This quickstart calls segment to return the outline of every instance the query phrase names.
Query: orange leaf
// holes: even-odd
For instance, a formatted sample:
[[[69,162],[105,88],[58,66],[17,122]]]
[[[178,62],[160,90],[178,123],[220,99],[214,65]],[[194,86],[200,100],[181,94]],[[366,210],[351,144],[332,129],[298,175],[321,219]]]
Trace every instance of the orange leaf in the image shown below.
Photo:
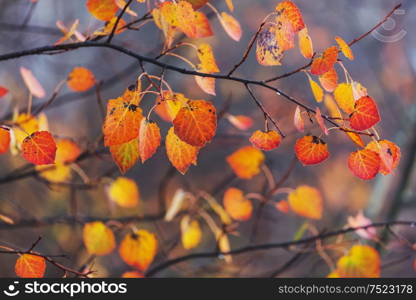
[[[33,133],[25,138],[22,144],[22,154],[25,159],[30,162],[36,165],[53,164],[55,161],[56,152],[57,148],[55,141],[52,136],[48,131],[38,131]]]
[[[8,128],[2,127],[0,125],[0,154],[7,152],[9,148],[11,139],[10,136],[10,131]]]
[[[279,146],[281,141],[281,137],[280,134],[275,131],[271,131],[265,132],[258,130],[254,132],[250,138],[250,141],[255,147],[265,151],[269,151],[274,149],[278,147]]]
[[[139,142],[137,138],[135,138],[128,142],[116,145],[110,146],[109,150],[110,150],[113,159],[118,166],[122,174],[126,173],[139,159]]]
[[[122,278],[144,278],[144,277],[143,273],[142,273],[138,271],[127,271],[122,274]]]
[[[348,114],[350,114],[354,111],[354,107],[355,101],[354,99],[352,85],[349,83],[340,83],[336,88],[334,92],[334,96],[336,101],[338,105],[342,110]]]
[[[244,196],[243,192],[239,189],[231,187],[225,191],[223,201],[226,212],[234,219],[240,221],[246,221],[250,219],[252,214],[253,208],[252,202]]]
[[[321,56],[314,59],[311,66],[311,73],[315,75],[321,75],[327,72],[331,69],[332,69],[338,57],[338,49],[335,45],[326,49]]]
[[[353,173],[353,174],[362,179],[367,180],[374,178],[376,176],[380,169],[381,162],[380,157],[378,153],[367,149],[358,150],[350,154],[348,160],[348,166]]]
[[[113,202],[117,203],[120,207],[131,208],[137,206],[140,198],[140,194],[139,189],[135,181],[126,177],[119,177],[111,183],[107,190],[108,196]]]
[[[22,67],[20,67],[20,72],[23,79],[27,87],[32,95],[36,97],[41,98],[45,97],[46,93],[42,86],[30,70],[26,68]]]
[[[166,143],[166,149],[167,155],[169,160],[172,164],[180,173],[185,174],[191,164],[196,165],[197,157],[199,150],[199,148],[190,145],[182,141],[175,133],[173,127],[171,127],[168,132],[165,143]]]
[[[15,266],[15,272],[18,277],[25,278],[43,278],[46,268],[46,263],[44,258],[36,255],[30,254],[22,254],[17,260]]]
[[[299,48],[302,55],[303,56],[306,58],[310,59],[312,58],[314,53],[313,48],[313,44],[308,32],[307,28],[306,27],[304,28],[298,32],[298,38]]]
[[[204,6],[209,0],[184,0],[192,4],[193,8],[196,10]]]
[[[228,8],[230,11],[234,11],[234,5],[232,0],[225,0]]]
[[[205,14],[201,12],[194,12],[195,16],[195,22],[196,26],[195,31],[193,38],[202,38],[209,37],[213,35],[213,33],[209,20]]]
[[[340,48],[341,51],[344,55],[346,57],[350,60],[354,60],[354,56],[352,51],[350,47],[341,37],[337,36],[335,39]]]
[[[259,150],[251,146],[246,146],[241,148],[230,155],[226,158],[228,163],[238,177],[244,179],[250,179],[256,175],[260,173],[260,167],[263,163],[265,159],[264,154]]]
[[[315,188],[304,185],[298,187],[288,195],[288,202],[292,211],[301,216],[308,218],[317,220],[321,219],[322,215],[323,207],[323,202],[322,197],[319,191]]]
[[[282,201],[278,201],[275,205],[275,208],[279,211],[286,214],[288,213],[290,208],[289,205],[288,201],[284,200],[280,200]]]
[[[328,72],[326,72],[320,76],[319,75],[319,80],[323,88],[328,92],[332,92],[336,89],[338,82],[338,76],[336,71],[335,68],[331,68]]]
[[[380,121],[380,117],[377,106],[376,102],[372,98],[368,96],[364,96],[359,99],[355,102],[355,107],[350,117],[350,124],[352,128],[359,131],[369,129]]]
[[[329,132],[325,125],[325,123],[320,110],[319,107],[317,107],[315,117],[317,121],[320,128],[325,135],[328,135]]]
[[[289,20],[292,26],[294,31],[297,32],[303,29],[305,26],[302,16],[302,15],[298,7],[291,1],[282,1],[277,5],[276,10],[279,15],[282,15]]]
[[[294,118],[294,125],[296,129],[300,132],[303,132],[304,130],[304,121],[302,117],[301,111],[299,106],[297,106],[295,111]]]
[[[158,126],[155,122],[149,121],[148,122],[144,117],[140,125],[139,142],[139,151],[142,162],[143,163],[155,154],[159,146],[160,146],[161,140],[160,130]]]
[[[220,22],[227,34],[234,40],[238,42],[241,38],[242,34],[242,30],[239,22],[231,15],[225,12],[222,12],[221,15]]]
[[[252,118],[249,117],[244,115],[235,115],[227,114],[226,118],[227,118],[230,123],[238,129],[243,131],[247,130],[251,128],[253,124],[253,122]]]
[[[78,157],[81,153],[81,149],[79,147],[76,143],[69,139],[59,139],[56,144],[57,146],[56,156],[55,161],[61,163],[67,163],[74,162]]]
[[[87,0],[86,5],[88,10],[93,16],[99,20],[104,21],[108,21],[110,20],[115,16],[118,9],[115,0]]]
[[[118,17],[116,16],[109,21],[105,23],[107,24],[102,28],[99,29],[94,32],[94,35],[101,36],[103,36],[110,35],[117,21]],[[123,19],[119,19],[116,30],[114,32],[115,35],[120,34],[126,30],[126,23]]]
[[[347,254],[343,256],[338,260],[337,265],[335,272],[339,277],[344,278],[352,278],[356,277],[363,278],[376,278],[380,277],[381,260],[378,252],[373,248],[369,246],[365,245],[354,245]]]
[[[137,268],[141,271],[145,271],[149,267],[153,260],[157,252],[158,244],[157,240],[154,234],[146,230],[140,229],[126,235],[122,241],[119,250],[119,254],[123,261],[129,265]]]
[[[300,162],[305,165],[310,165],[317,164],[325,160],[329,157],[328,146],[324,141],[319,138],[315,136],[311,136],[307,135],[297,140],[295,146],[295,153]]]
[[[259,64],[267,66],[272,66],[281,65],[281,60],[283,56],[283,49],[279,45],[276,36],[276,30],[274,26],[272,26],[263,30],[259,35],[256,44],[256,57]]]
[[[116,99],[109,100],[107,106],[107,113],[103,127],[104,141],[105,146],[111,146],[125,143],[130,141],[133,139],[138,137],[140,124],[142,117],[142,110],[138,106],[138,100],[135,96],[130,101],[126,101],[125,97],[119,97]]]
[[[85,224],[83,230],[83,238],[84,244],[89,254],[92,255],[103,256],[109,254],[114,250],[115,246],[115,239],[113,231],[109,228],[103,223],[96,221],[98,222],[93,222]]]
[[[161,100],[160,95],[156,101],[157,105],[155,109],[156,113],[164,120],[168,122],[172,122],[175,118],[177,114],[182,107],[188,100],[183,94],[179,93],[173,93],[173,94],[169,91],[161,92],[163,96]]]
[[[92,72],[86,68],[82,67],[75,67],[70,73],[68,76],[68,80],[67,81],[68,87],[74,91],[79,92],[83,92],[88,90],[95,85],[95,78]]]
[[[0,86],[0,98],[3,97],[9,92],[8,89],[2,86]]]
[[[386,140],[382,140],[378,141],[371,141],[365,148],[378,153],[380,156],[381,161],[380,172],[385,175],[389,174],[398,166],[401,156],[401,151],[399,147],[394,143],[390,141]]]
[[[179,111],[173,122],[175,133],[181,140],[193,146],[202,147],[214,137],[217,125],[216,109],[210,102],[203,100],[189,100]]]

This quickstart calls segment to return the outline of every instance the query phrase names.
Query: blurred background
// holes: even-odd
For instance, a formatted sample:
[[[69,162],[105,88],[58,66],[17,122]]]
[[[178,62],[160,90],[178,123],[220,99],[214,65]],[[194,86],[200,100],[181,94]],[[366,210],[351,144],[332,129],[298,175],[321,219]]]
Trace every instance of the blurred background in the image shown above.
[[[342,133],[332,133],[327,139],[331,155],[327,162],[311,167],[302,167],[298,162],[284,185],[293,188],[302,184],[311,185],[322,191],[325,204],[324,218],[314,224],[319,230],[341,228],[347,224],[347,217],[361,211],[373,221],[399,220],[416,220],[416,180],[415,163],[416,141],[416,104],[415,100],[416,38],[411,29],[416,27],[416,1],[402,0],[402,7],[381,27],[352,47],[356,60],[344,62],[353,79],[363,84],[379,106],[382,119],[377,128],[382,137],[398,144],[402,152],[402,160],[392,176],[379,175],[372,181],[363,181],[353,176],[346,166],[347,155],[356,148]],[[184,93],[188,98],[212,100],[219,111],[229,101],[228,114],[251,116],[255,122],[251,131],[239,131],[224,118],[220,120],[216,138],[199,154],[198,167],[192,167],[184,177],[171,169],[163,146],[146,164],[138,164],[125,175],[136,181],[140,189],[141,203],[137,209],[118,208],[107,199],[104,184],[92,189],[78,190],[65,187],[52,188],[32,177],[10,182],[0,182],[0,212],[16,222],[74,215],[78,216],[117,217],[156,214],[160,198],[168,204],[178,187],[191,191],[205,190],[213,194],[220,203],[225,186],[236,186],[247,192],[260,192],[266,179],[260,175],[249,181],[235,179],[224,158],[248,142],[251,132],[264,126],[263,116],[240,85],[225,81],[217,81],[217,96],[208,96],[196,86],[193,77],[166,72],[165,78],[176,91]],[[76,65],[90,69],[101,83],[101,97],[105,100],[119,96],[141,73],[138,63],[129,57],[107,49],[87,48],[55,55],[31,56],[0,62],[0,83],[11,91],[0,103],[0,120],[10,119],[13,108],[26,109],[28,92],[19,73],[19,67],[23,66],[32,70],[49,95]],[[77,18],[80,32],[92,32],[103,24],[89,14],[85,7],[85,1],[23,0],[0,0],[0,54],[53,44],[62,36],[55,24],[58,19],[68,26]],[[329,0],[309,1],[294,0],[302,12],[316,51],[320,51],[333,44],[336,35],[350,41],[366,32],[381,20],[400,1],[333,1]],[[85,148],[90,147],[101,134],[102,120],[94,89],[84,93],[75,93],[64,87],[54,102],[46,111],[50,130],[58,136],[73,138]],[[82,224],[44,224],[40,226],[24,226],[11,229],[0,221],[0,244],[23,249],[29,248],[38,235],[44,237],[35,250],[43,253],[68,254],[70,258],[60,262],[78,269],[91,259],[82,244]],[[234,276],[257,277],[270,276],[298,253],[299,249],[276,249],[235,256],[233,264],[226,264],[220,259],[200,259],[182,263],[161,272],[156,276]],[[243,34],[241,42],[235,42],[226,35],[214,15],[211,20],[215,36],[204,40],[213,46],[218,65],[222,72],[227,72],[241,58],[249,41],[266,15],[273,11],[278,1],[270,0],[234,0],[235,10],[233,14],[241,23]],[[236,248],[251,244],[289,241],[305,220],[292,214],[283,214],[269,204],[262,215],[254,238],[250,241],[254,218],[238,225],[239,236],[231,236],[231,247]],[[279,148],[266,154],[268,165],[277,179],[282,176],[294,157],[293,144],[300,135],[296,133],[292,121],[295,105],[264,89],[255,89],[255,93],[288,135]],[[395,233],[380,248],[382,255],[382,277],[415,277],[413,262],[415,255],[416,232],[414,228],[395,227]],[[139,54],[155,56],[162,50],[163,36],[151,21],[139,31],[126,31],[114,37],[114,43],[126,47]],[[296,47],[284,54],[282,67],[265,67],[258,65],[253,52],[235,75],[246,78],[264,79],[290,71],[307,63]],[[137,223],[136,227],[148,229],[156,233],[164,251],[160,251],[154,264],[189,253],[178,243],[179,221],[167,223],[162,221]],[[323,277],[332,271],[315,251],[306,251],[288,268],[276,275],[290,277]],[[305,74],[301,73],[275,82],[275,86],[312,107],[316,106]],[[107,151],[78,164],[90,178],[109,177],[121,176]],[[94,259],[95,276],[116,277],[130,269],[114,251],[111,255]],[[21,156],[0,155],[0,179],[25,164]],[[15,276],[13,268],[14,262],[10,255],[0,255],[0,276]],[[215,239],[205,224],[203,242],[194,252],[215,250]],[[345,238],[345,250],[353,243],[362,242],[356,234]],[[141,16],[147,11],[145,5],[133,2],[132,8]],[[228,11],[223,0],[210,1],[219,11]],[[165,135],[170,125],[153,115]],[[62,272],[50,266],[46,276],[61,276]],[[167,57],[162,61],[188,67],[174,58]],[[146,64],[146,71],[159,75],[160,69]],[[177,52],[196,61],[194,55],[185,49]],[[335,259],[343,252],[329,249],[328,254]],[[48,99],[34,99],[35,106]],[[153,100],[147,100],[147,109],[153,104]],[[205,7],[201,9],[209,15],[210,9]],[[124,20],[129,21],[134,18],[126,15]],[[310,131],[319,135],[319,128]],[[75,174],[73,180],[80,181]]]

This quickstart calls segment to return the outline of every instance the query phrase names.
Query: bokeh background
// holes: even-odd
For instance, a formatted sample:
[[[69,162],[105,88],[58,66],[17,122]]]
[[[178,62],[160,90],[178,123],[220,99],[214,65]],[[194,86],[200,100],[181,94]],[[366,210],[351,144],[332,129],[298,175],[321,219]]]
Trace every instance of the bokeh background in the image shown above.
[[[416,26],[416,2],[411,0],[402,0],[403,8],[378,30],[353,46],[355,60],[345,64],[354,80],[361,82],[380,106],[382,121],[377,127],[382,136],[398,144],[402,151],[402,161],[393,176],[379,176],[368,183],[353,176],[346,166],[347,155],[355,148],[343,133],[334,133],[327,138],[332,156],[324,163],[311,167],[296,166],[284,186],[293,188],[303,183],[321,189],[325,203],[324,218],[315,224],[317,228],[329,230],[344,227],[348,215],[355,215],[361,208],[372,221],[400,220],[416,220],[416,180],[415,163],[416,141],[416,81],[416,37],[412,31]],[[169,201],[180,186],[192,192],[204,190],[214,194],[221,201],[225,183],[250,192],[261,191],[265,181],[261,175],[250,181],[236,180],[224,158],[243,145],[247,145],[251,132],[238,131],[226,119],[222,119],[214,141],[200,152],[197,167],[191,167],[185,177],[172,171],[163,148],[147,163],[137,165],[125,175],[135,180],[140,187],[141,203],[137,209],[121,209],[108,201],[104,184],[95,189],[81,190],[49,187],[33,177],[0,184],[0,213],[17,221],[74,215],[81,216],[112,217],[133,216],[157,213],[160,192],[163,185],[163,201]],[[119,96],[141,73],[138,63],[129,57],[107,49],[86,48],[57,55],[32,56],[0,62],[0,84],[9,88],[10,94],[0,101],[0,120],[9,119],[14,107],[26,108],[28,92],[19,74],[19,66],[30,68],[50,95],[58,83],[63,80],[74,66],[88,67],[101,82],[101,96],[105,100]],[[0,0],[0,54],[52,44],[62,36],[55,24],[58,19],[68,25],[79,18],[81,32],[91,32],[101,25],[85,10],[85,1],[41,0],[34,3],[28,0]],[[335,43],[333,38],[338,35],[349,41],[361,35],[381,20],[399,2],[395,1],[333,1],[329,0],[309,1],[294,0],[302,12],[317,52]],[[101,134],[101,117],[94,90],[83,93],[75,93],[64,87],[53,104],[46,111],[51,132],[59,136],[70,137],[88,148]],[[90,260],[82,243],[82,224],[62,224],[9,228],[0,222],[0,244],[27,249],[39,235],[44,237],[35,250],[43,253],[68,254],[70,259],[59,261],[77,269]],[[300,249],[280,249],[237,255],[231,265],[217,259],[202,259],[189,261],[163,271],[157,276],[270,276],[296,254]],[[250,39],[266,15],[273,11],[278,1],[270,0],[234,0],[236,8],[234,14],[243,27],[243,37],[238,43],[227,37],[215,16],[210,20],[216,36],[204,40],[212,45],[220,69],[226,72],[240,59]],[[264,123],[262,115],[241,85],[226,81],[217,81],[217,97],[207,96],[196,86],[193,77],[167,72],[165,78],[177,92],[182,92],[190,98],[212,100],[219,111],[229,99],[229,113],[247,115],[256,120],[253,129],[262,129]],[[293,128],[292,119],[295,106],[284,99],[263,89],[255,89],[256,94],[288,135],[279,148],[267,154],[267,162],[277,179],[282,175],[292,161],[294,140],[299,136]],[[416,243],[415,228],[394,228],[397,236],[391,236],[381,247],[383,264],[382,276],[415,277],[413,262],[416,252],[410,245]],[[267,205],[252,243],[265,243],[291,240],[304,220],[291,214],[286,215]],[[138,53],[154,56],[160,52],[163,41],[161,32],[150,22],[139,31],[127,31],[114,37],[114,42]],[[282,67],[261,67],[252,53],[236,74],[245,78],[263,79],[290,71],[306,63],[296,48],[285,53]],[[167,259],[166,254],[171,258],[189,253],[177,242],[179,227],[178,220],[167,224],[162,221],[134,224],[156,232],[163,249],[155,259],[156,264]],[[331,271],[316,251],[309,250],[279,276],[325,276]],[[275,83],[277,87],[311,106],[315,105],[305,74],[300,73]],[[83,162],[79,165],[90,178],[120,176],[109,154],[105,153]],[[94,259],[95,275],[117,277],[129,269],[115,251],[110,255]],[[232,249],[249,244],[253,224],[252,220],[239,225],[239,236],[231,236]],[[20,157],[7,154],[0,157],[0,179],[25,163]],[[0,276],[14,276],[14,258],[9,255],[0,255]],[[203,242],[194,252],[216,250],[213,236],[205,224]],[[349,235],[345,240],[345,249],[354,242],[362,242],[357,235]],[[146,7],[134,2],[132,7],[140,16],[146,12]],[[221,11],[227,9],[223,0],[209,1]],[[62,276],[61,271],[48,267],[46,276]],[[342,253],[342,249],[329,249],[328,254],[335,259]],[[155,116],[165,135],[169,125]],[[168,56],[164,61],[184,66],[180,61]],[[159,69],[146,65],[147,71],[159,74]],[[194,60],[192,53],[182,50],[181,54]],[[36,106],[46,99],[33,99]],[[164,183],[165,177],[170,177],[169,184]],[[132,20],[132,16],[126,16],[126,21]],[[148,99],[148,108],[154,100]],[[209,7],[202,10],[210,14]],[[80,181],[75,174],[73,181]],[[310,131],[319,133],[319,128]]]

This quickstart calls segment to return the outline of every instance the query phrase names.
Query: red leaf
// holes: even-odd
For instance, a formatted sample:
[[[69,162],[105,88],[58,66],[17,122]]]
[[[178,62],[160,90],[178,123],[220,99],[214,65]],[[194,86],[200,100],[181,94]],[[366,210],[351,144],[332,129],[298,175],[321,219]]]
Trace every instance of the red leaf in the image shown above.
[[[51,134],[47,131],[38,131],[33,133],[25,138],[22,144],[22,154],[25,159],[30,162],[37,165],[50,164],[54,164],[57,147],[54,139]]]
[[[355,102],[355,107],[350,117],[350,124],[353,129],[361,131],[364,130],[369,129],[380,121],[380,117],[377,106],[376,102],[372,98],[368,96],[364,96],[359,99]]]
[[[315,75],[321,75],[327,72],[331,69],[332,69],[338,57],[338,49],[335,45],[326,49],[321,56],[314,59],[312,64],[311,67],[311,73]]]
[[[279,146],[281,141],[281,137],[280,134],[275,131],[271,131],[265,132],[258,130],[252,134],[252,135],[249,140],[255,147],[265,151],[269,151],[274,149],[278,147]]]
[[[0,97],[1,97],[5,96],[8,92],[8,89],[2,86],[0,86]]]
[[[359,150],[351,153],[348,159],[348,166],[353,173],[353,174],[362,179],[367,180],[374,178],[380,170],[381,162],[379,154],[371,150],[365,149]]]
[[[0,127],[0,154],[1,154],[8,151],[10,144],[11,139],[10,137],[10,133],[9,129],[4,127]]]
[[[314,136],[304,136],[296,141],[295,148],[295,153],[298,159],[305,165],[310,165],[317,164],[325,160],[329,157],[328,147],[326,143],[318,137]]]

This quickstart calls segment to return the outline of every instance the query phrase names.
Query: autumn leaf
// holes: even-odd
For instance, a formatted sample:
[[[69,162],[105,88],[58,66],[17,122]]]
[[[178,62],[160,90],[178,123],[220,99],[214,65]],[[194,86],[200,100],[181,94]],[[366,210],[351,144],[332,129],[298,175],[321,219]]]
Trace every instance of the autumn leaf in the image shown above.
[[[160,146],[161,140],[160,130],[158,126],[155,122],[149,121],[144,118],[143,119],[140,126],[139,139],[139,152],[142,163],[143,163],[155,154],[159,146]]]
[[[229,122],[238,129],[244,131],[245,131],[251,128],[253,124],[253,119],[247,116],[243,115],[235,115],[227,114],[226,117]]]
[[[143,273],[142,273],[138,271],[126,271],[128,272],[124,272],[121,277],[124,278],[144,278],[144,277]]]
[[[279,201],[275,204],[275,208],[279,211],[285,214],[287,214],[289,212],[290,208],[288,201],[285,200],[281,200]]]
[[[278,15],[282,15],[287,19],[289,20],[292,26],[294,31],[297,32],[305,28],[305,25],[303,20],[302,15],[298,7],[291,1],[282,1],[276,6],[276,10],[278,14]]]
[[[181,232],[181,239],[183,247],[188,250],[196,247],[200,244],[202,237],[202,233],[199,222],[193,218],[193,221],[189,215],[185,215],[181,220],[180,224]]]
[[[360,135],[354,132],[346,131],[346,134],[350,139],[352,141],[358,146],[362,148],[365,146],[363,141]]]
[[[195,16],[195,22],[196,26],[195,31],[193,38],[204,38],[208,37],[213,36],[214,33],[213,33],[209,20],[205,14],[201,12],[194,12]]]
[[[164,120],[168,122],[173,122],[177,114],[182,107],[186,104],[188,100],[183,94],[179,93],[172,93],[169,91],[162,91],[162,97],[158,96],[156,100],[156,106],[155,110],[158,115]]]
[[[96,81],[94,75],[91,71],[86,68],[82,67],[75,67],[70,73],[68,76],[67,83],[69,88],[76,92],[83,92],[88,90],[93,87]]]
[[[194,77],[197,84],[201,89],[201,90],[210,95],[216,96],[215,85],[215,78],[198,76],[196,76]]]
[[[193,8],[196,10],[204,6],[209,0],[184,0],[192,4]]]
[[[265,157],[263,153],[259,150],[251,146],[246,146],[239,149],[227,157],[226,160],[234,172],[239,178],[246,179],[250,179],[256,175],[260,173],[260,168],[264,161]]]
[[[304,121],[302,117],[302,114],[299,106],[297,106],[295,110],[294,116],[294,120],[293,120],[295,128],[300,132],[303,132],[304,130],[304,125],[305,127]]]
[[[115,16],[118,9],[115,0],[87,0],[86,5],[88,10],[93,16],[99,20],[104,21],[108,21],[110,20]]]
[[[8,92],[8,89],[2,86],[0,86],[0,98],[3,97],[8,94],[9,90]]]
[[[57,147],[55,162],[64,163],[68,163],[73,162],[78,158],[81,153],[81,149],[79,147],[75,142],[70,139],[58,139],[56,143]]]
[[[281,60],[283,56],[283,49],[279,45],[276,36],[276,30],[274,26],[270,26],[262,31],[259,35],[256,44],[256,58],[259,64],[266,66],[272,66],[281,65]]]
[[[231,15],[225,12],[222,12],[221,15],[220,22],[225,31],[233,40],[238,42],[241,38],[242,34],[242,30],[239,22]]]
[[[344,55],[346,57],[350,60],[354,60],[354,56],[352,51],[350,47],[341,37],[337,36],[335,39],[337,43],[340,48],[341,51]]]
[[[251,136],[249,140],[255,147],[262,150],[267,151],[273,150],[279,146],[282,138],[280,134],[278,132],[271,130],[267,132],[256,130]]]
[[[311,73],[319,76],[327,72],[331,69],[332,69],[338,57],[338,48],[335,46],[333,46],[328,48],[324,51],[322,55],[314,59],[311,66]]]
[[[323,118],[319,107],[317,107],[316,110],[315,117],[320,128],[325,135],[327,135],[329,134],[329,130],[328,129],[325,125],[325,122]]]
[[[361,131],[364,130],[369,129],[380,121],[380,117],[377,106],[376,102],[372,98],[368,96],[364,96],[357,100],[355,103],[354,111],[352,113],[350,117],[350,124],[353,129]]]
[[[292,211],[301,216],[308,218],[317,220],[321,219],[323,210],[323,202],[322,197],[319,191],[315,188],[305,185],[301,185],[289,194],[288,198],[288,202]]]
[[[203,100],[190,100],[180,109],[173,122],[175,134],[183,141],[195,147],[202,147],[214,137],[217,125],[216,109],[210,102]]]
[[[138,99],[133,98],[131,101],[127,101],[124,97],[119,97],[116,99],[109,100],[107,106],[107,113],[103,127],[104,141],[105,146],[111,146],[125,143],[130,141],[133,139],[138,137],[140,124],[142,117],[142,110],[138,106]]]
[[[241,190],[236,188],[231,187],[225,191],[223,201],[225,210],[234,220],[241,221],[246,221],[250,219],[253,211],[253,206],[250,200],[246,198]]]
[[[109,228],[103,223],[96,221],[98,222],[93,222],[85,224],[83,230],[83,238],[84,244],[89,254],[92,255],[103,256],[109,254],[114,250],[115,246],[115,239],[113,231]]]
[[[130,266],[138,268],[142,272],[146,271],[152,262],[157,252],[158,244],[157,240],[154,234],[144,229],[140,229],[128,234],[127,234],[121,242],[119,249],[119,254],[123,261]]]
[[[131,179],[124,177],[119,177],[112,182],[108,188],[107,192],[110,199],[117,204],[122,207],[128,208],[137,207],[140,197],[139,189],[135,181]]]
[[[361,278],[376,278],[380,277],[381,260],[378,252],[373,248],[369,246],[365,245],[354,245],[347,254],[343,256],[338,260],[337,265],[335,272],[339,277],[344,278],[352,278],[356,277]]]
[[[314,53],[313,48],[313,44],[310,36],[309,36],[307,28],[306,27],[304,28],[298,32],[298,42],[300,51],[303,57],[310,59],[312,58]]]
[[[38,98],[42,98],[46,95],[45,91],[42,86],[37,79],[30,70],[24,67],[20,67],[20,72],[23,79],[27,87],[32,95]]]
[[[173,127],[171,127],[168,132],[165,143],[166,143],[166,152],[169,160],[172,164],[180,173],[185,174],[191,164],[196,165],[198,152],[199,152],[199,148],[190,145],[180,139],[175,133]]]
[[[139,158],[139,142],[137,138],[135,138],[128,142],[116,145],[110,146],[109,150],[110,150],[113,159],[116,163],[121,173],[124,174],[133,166],[135,165]]]
[[[55,159],[57,148],[55,141],[52,136],[48,131],[37,131],[26,137],[22,144],[22,154],[25,159],[30,162],[36,165],[51,164],[55,163]]]
[[[116,23],[118,19],[117,15],[110,20],[111,21],[106,22],[106,25],[98,30],[94,32],[94,35],[99,36],[104,36],[109,35],[111,34]],[[123,33],[126,29],[126,23],[123,19],[119,19],[116,30],[114,32],[115,35]]]
[[[354,99],[352,85],[349,83],[339,83],[334,92],[334,96],[336,101],[338,105],[342,110],[348,114],[351,114],[354,110],[355,101]]]
[[[315,82],[312,78],[309,77],[309,83],[313,94],[315,99],[318,103],[323,101],[322,100],[324,95],[322,88],[319,85],[319,84]]]
[[[40,256],[31,254],[22,254],[17,260],[15,264],[15,272],[18,277],[25,278],[43,278],[46,268],[46,263],[44,258]]]
[[[326,143],[321,139],[315,136],[307,135],[297,140],[295,146],[295,153],[300,162],[305,165],[310,165],[317,164],[325,160],[329,157],[328,147]]]
[[[320,76],[319,75],[319,80],[323,88],[328,92],[332,92],[337,88],[338,80],[338,76],[336,71],[335,68],[331,68],[328,72],[326,72]]]
[[[391,173],[398,166],[401,156],[401,151],[399,147],[394,143],[390,141],[386,140],[374,141],[373,139],[366,147],[366,149],[371,150],[379,154],[381,160],[380,171],[383,175],[387,175]]]
[[[7,152],[9,148],[11,139],[10,135],[10,131],[8,128],[0,126],[0,154]]]
[[[363,150],[358,150],[350,154],[348,160],[348,165],[349,169],[353,172],[353,174],[362,179],[367,180],[374,178],[376,176],[380,169],[381,162],[380,157],[378,153],[371,150],[365,149],[361,149]]]
[[[19,147],[25,138],[29,135],[39,130],[40,130],[39,122],[37,118],[32,115],[24,113],[22,113],[15,116],[14,116],[13,120],[16,125],[13,127],[14,135],[16,139],[16,142]]]
[[[200,64],[198,65],[198,69],[202,72],[211,73],[215,73],[220,71],[216,62],[212,48],[209,44],[205,43],[203,43],[198,46],[197,53],[198,59],[200,60]]]

